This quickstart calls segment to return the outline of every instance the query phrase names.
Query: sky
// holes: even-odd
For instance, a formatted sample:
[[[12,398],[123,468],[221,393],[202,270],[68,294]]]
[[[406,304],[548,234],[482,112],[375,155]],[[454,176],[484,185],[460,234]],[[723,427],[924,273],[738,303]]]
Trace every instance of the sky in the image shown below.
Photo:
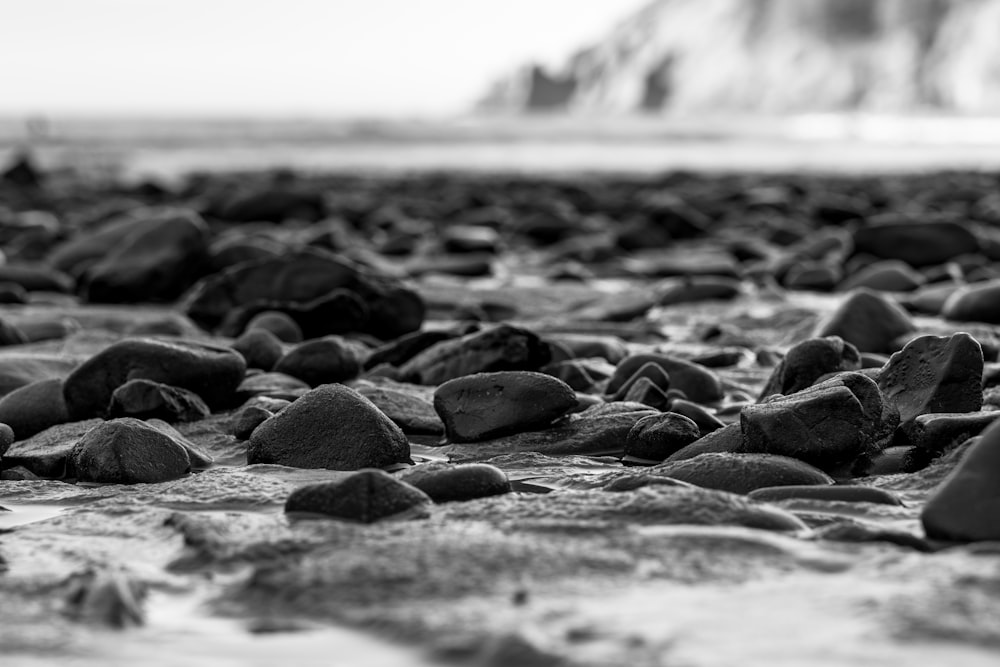
[[[3,0],[0,4],[0,115],[33,113],[42,114],[204,115],[439,116],[467,111],[495,79],[526,62],[557,64],[574,50],[595,40],[648,0],[286,0]]]

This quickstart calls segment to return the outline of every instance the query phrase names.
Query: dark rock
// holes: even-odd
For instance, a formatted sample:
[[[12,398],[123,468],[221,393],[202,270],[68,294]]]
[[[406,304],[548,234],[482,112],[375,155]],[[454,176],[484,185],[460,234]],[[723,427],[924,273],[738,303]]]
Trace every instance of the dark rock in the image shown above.
[[[274,372],[281,373],[297,378],[314,387],[319,385],[346,381],[355,377],[361,372],[363,359],[366,352],[362,346],[337,336],[327,336],[323,338],[305,341],[293,348],[280,358],[273,368]]]
[[[289,220],[301,220],[313,222],[321,219],[325,214],[325,206],[321,194],[293,189],[268,187],[236,192],[212,212],[214,216],[227,221],[242,223],[264,221],[279,223]]]
[[[279,256],[286,249],[284,245],[273,240],[256,237],[248,237],[243,234],[218,237],[212,240],[208,248],[210,272],[215,273],[241,263],[261,260]]]
[[[916,465],[914,454],[915,448],[908,446],[894,446],[888,447],[872,457],[871,461],[864,473],[869,476],[886,475],[892,475],[919,470],[927,465]]]
[[[936,456],[952,446],[978,435],[1000,417],[1000,411],[992,412],[947,413],[930,413],[919,415],[913,419],[900,425],[894,443],[898,446],[916,447],[927,452],[930,457]]]
[[[856,252],[869,254],[879,258],[900,260],[914,267],[920,267],[945,263],[963,254],[978,252],[980,245],[978,239],[965,225],[947,221],[918,223],[911,221],[894,221],[858,227],[853,236]]]
[[[573,359],[556,363],[551,363],[542,367],[540,371],[560,380],[576,391],[583,392],[589,392],[593,390],[596,384],[594,377],[588,372],[586,364],[580,362],[580,360]]]
[[[739,423],[733,423],[705,435],[666,458],[666,463],[687,460],[708,453],[734,453],[740,451],[743,441],[742,431]]]
[[[160,430],[137,419],[123,418],[101,423],[86,433],[73,447],[70,457],[77,480],[88,482],[127,484],[163,482],[183,476],[191,470],[191,463],[187,450],[178,442]]]
[[[693,303],[714,300],[730,300],[742,294],[742,283],[739,279],[710,275],[708,276],[689,276],[683,279],[662,286],[658,289],[657,304],[661,306],[670,306],[683,303]]]
[[[500,237],[496,230],[489,227],[477,225],[459,225],[449,225],[442,233],[442,241],[444,248],[447,252],[463,253],[496,252],[500,242]]]
[[[785,273],[782,280],[782,285],[791,290],[804,290],[822,292],[828,292],[833,290],[841,283],[844,274],[840,267],[831,265],[826,262],[802,260],[792,264]]]
[[[394,516],[403,515],[410,518],[426,516],[431,500],[426,494],[413,486],[392,476],[381,470],[363,470],[340,481],[310,485],[298,489],[289,496],[285,505],[285,513],[299,513],[320,514],[334,518],[365,523],[371,523]]]
[[[859,351],[836,335],[823,338],[815,338],[804,341],[793,346],[772,373],[760,396],[760,400],[774,394],[792,394],[808,387],[815,383],[817,379],[826,374],[860,369],[861,365]]]
[[[545,334],[544,339],[549,342],[555,342],[569,350],[573,358],[602,358],[613,364],[617,364],[629,354],[626,344],[620,337],[592,334],[574,334],[560,333],[558,334]]]
[[[653,462],[659,462],[700,438],[702,434],[696,423],[686,417],[672,412],[666,412],[661,414],[645,417],[637,422],[630,431],[626,439],[624,452],[627,457]]]
[[[717,430],[725,427],[725,423],[720,420],[713,414],[701,405],[679,398],[671,401],[669,411],[686,417],[694,422],[698,427],[702,437]]]
[[[1000,540],[1000,422],[986,429],[979,440],[968,449],[957,465],[929,498],[921,514],[921,521],[928,537],[933,539],[968,542]]]
[[[236,395],[237,400],[245,401],[256,396],[269,396],[293,400],[310,391],[310,386],[299,379],[280,373],[268,372],[246,377],[237,388]]]
[[[202,419],[210,414],[209,408],[198,395],[188,390],[149,380],[138,379],[127,382],[114,390],[107,413],[109,418],[122,417],[134,417],[138,419],[161,419],[167,422],[190,422]]]
[[[265,371],[271,371],[284,354],[281,342],[273,333],[263,328],[257,328],[248,330],[233,342],[232,348],[243,356],[248,368],[256,368]]]
[[[301,468],[325,468],[337,470],[355,470],[367,467],[381,467],[410,461],[409,443],[400,429],[370,401],[345,385],[329,384],[312,390],[257,427],[250,439],[248,449],[248,463],[273,463]]]
[[[890,492],[879,488],[855,485],[833,485],[821,486],[783,485],[772,487],[758,488],[748,494],[751,499],[763,502],[771,502],[794,499],[813,500],[829,502],[845,502],[854,503],[859,502],[900,506],[902,504],[898,497]]]
[[[659,411],[666,411],[673,399],[672,395],[683,392],[675,390],[664,391],[648,377],[639,377],[627,385],[627,390],[620,400],[627,402],[638,403],[649,406]]]
[[[982,322],[993,324],[1000,324],[1000,279],[996,279],[957,288],[944,302],[941,311],[942,316],[949,320]]]
[[[721,384],[717,375],[711,370],[688,361],[657,353],[643,353],[629,356],[618,364],[615,371],[606,388],[606,394],[614,394],[643,366],[648,363],[653,363],[661,367],[670,379],[670,387],[683,391],[690,400],[700,403],[708,403],[721,400],[723,396]]]
[[[888,260],[872,263],[849,277],[840,284],[839,289],[845,291],[861,288],[866,288],[877,291],[902,292],[911,292],[922,286],[926,281],[923,275],[904,262],[893,260]]]
[[[146,379],[190,390],[199,395],[211,408],[226,407],[234,400],[236,390],[243,379],[246,367],[243,357],[233,350],[192,341],[176,340],[171,341],[138,338],[118,341],[89,359],[66,378],[63,389],[68,413],[73,420],[105,414],[114,391],[129,380]]]
[[[260,312],[282,312],[292,319],[300,329],[304,339],[318,338],[325,335],[365,331],[370,318],[370,309],[357,293],[349,289],[337,288],[327,294],[307,302],[286,302],[267,300],[254,301],[231,310],[218,328],[218,334],[225,336],[234,336],[247,329],[248,323]]]
[[[646,380],[647,382],[665,392],[670,389],[670,378],[662,366],[654,362],[647,362],[641,366],[624,382],[620,385],[612,396],[605,396],[610,400],[624,400],[631,388],[640,380]],[[612,379],[609,384],[614,381],[615,375],[612,375]]]
[[[11,426],[5,423],[0,423],[0,457],[2,457],[9,449],[15,440],[15,434]]]
[[[26,152],[17,152],[9,164],[5,165],[0,175],[0,181],[22,188],[38,188],[44,180],[42,173],[38,168],[30,154]]]
[[[439,385],[449,380],[476,373],[523,370],[528,371],[537,371],[551,360],[551,351],[534,332],[521,328],[502,324],[460,338],[447,340],[437,343],[417,354],[400,367],[400,379],[419,384]]]
[[[900,306],[880,295],[865,289],[860,289],[850,294],[831,316],[819,325],[816,332],[816,337],[838,336],[862,352],[890,353],[896,351],[895,341],[902,336],[915,332],[916,328],[909,316]]]
[[[297,343],[303,340],[303,334],[298,324],[288,314],[278,311],[264,311],[256,314],[247,323],[245,333],[257,330],[262,330],[270,332],[280,341],[286,343]]]
[[[511,491],[511,485],[505,473],[494,466],[485,464],[461,464],[457,465],[430,463],[415,467],[403,472],[399,478],[424,492],[436,503],[471,500],[477,498],[506,494]]]
[[[355,383],[354,389],[367,398],[407,434],[423,434],[440,435],[444,434],[444,425],[434,408],[432,395],[423,395],[429,388],[386,380],[377,383],[368,381]]]
[[[575,392],[567,385],[554,377],[540,373],[521,371],[505,371],[490,373],[479,373],[453,379],[441,384],[434,393],[434,407],[444,424],[447,437],[451,442],[470,442],[495,438],[504,435],[543,428],[567,414],[577,403]]]
[[[370,369],[380,364],[388,364],[399,367],[416,355],[436,344],[444,341],[454,339],[478,330],[478,325],[474,325],[471,331],[464,326],[439,330],[410,332],[371,351],[365,363],[365,370]]]
[[[957,333],[949,337],[923,336],[910,341],[902,350],[894,354],[879,374],[878,384],[887,401],[896,406],[903,424],[921,414],[939,412],[977,412],[983,405],[982,383],[984,360],[980,344],[966,333]]]
[[[256,406],[247,406],[238,412],[234,420],[232,428],[232,433],[238,440],[248,440],[251,436],[254,430],[262,423],[274,415],[274,413],[262,407]]]
[[[813,534],[813,539],[849,543],[887,543],[912,549],[921,552],[927,553],[935,550],[926,540],[904,529],[885,526],[849,519],[843,519],[831,524],[817,528]],[[829,487],[833,489],[838,487]]]
[[[788,485],[823,485],[832,484],[834,480],[822,471],[798,459],[780,455],[735,453],[706,453],[686,460],[665,462],[652,469],[676,479],[702,487],[735,493],[745,494],[759,488]]]
[[[241,264],[202,280],[184,298],[184,311],[199,325],[210,330],[220,326],[231,311],[255,304],[269,304],[303,305],[322,300],[338,289],[353,292],[368,309],[368,316],[361,331],[383,339],[390,339],[419,329],[423,322],[425,306],[419,295],[394,279],[373,273],[337,255],[317,249],[306,249],[287,253],[279,257]]]
[[[18,345],[24,344],[28,342],[26,337],[22,331],[16,326],[0,318],[0,347]]]
[[[48,292],[70,294],[75,290],[76,281],[68,275],[48,265],[22,262],[0,265],[0,281],[18,285],[28,292]]]
[[[87,431],[104,421],[97,419],[55,425],[26,439],[15,441],[3,456],[2,465],[5,469],[19,466],[42,478],[63,478],[67,472],[67,462],[75,444]]]

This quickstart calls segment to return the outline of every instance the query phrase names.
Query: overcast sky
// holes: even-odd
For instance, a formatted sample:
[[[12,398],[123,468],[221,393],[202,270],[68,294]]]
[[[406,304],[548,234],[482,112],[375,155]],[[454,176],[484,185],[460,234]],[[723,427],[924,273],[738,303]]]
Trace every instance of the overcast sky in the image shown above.
[[[1,0],[0,5],[0,114],[45,113],[205,114],[440,115],[466,110],[497,76],[526,61],[557,62],[574,49],[600,36],[620,19],[649,0],[272,0]]]

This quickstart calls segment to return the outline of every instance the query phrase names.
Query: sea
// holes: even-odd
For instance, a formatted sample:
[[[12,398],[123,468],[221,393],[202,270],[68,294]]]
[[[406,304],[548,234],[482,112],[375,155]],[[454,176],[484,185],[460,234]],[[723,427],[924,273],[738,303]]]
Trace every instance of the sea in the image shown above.
[[[50,116],[0,117],[0,165],[26,148],[44,169],[71,169],[96,179],[173,180],[194,172],[288,169],[319,173],[397,173],[437,171],[558,174],[593,173],[653,174],[671,170],[866,173],[914,172],[940,170],[1000,170],[1000,117],[850,113],[760,117],[713,115],[698,117],[648,116],[554,116],[472,115],[433,118],[209,117]]]

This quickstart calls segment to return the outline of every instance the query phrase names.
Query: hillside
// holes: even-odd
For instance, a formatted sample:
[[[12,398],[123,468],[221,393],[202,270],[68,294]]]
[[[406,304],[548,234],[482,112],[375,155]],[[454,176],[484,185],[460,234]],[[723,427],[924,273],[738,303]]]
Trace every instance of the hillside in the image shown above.
[[[479,105],[481,109],[622,112],[641,110],[652,112],[754,111],[775,112],[853,110],[887,111],[938,109],[975,113],[1000,112],[1000,0],[656,0],[612,29],[606,38],[569,56],[563,66],[552,72],[528,63],[492,86]]]

